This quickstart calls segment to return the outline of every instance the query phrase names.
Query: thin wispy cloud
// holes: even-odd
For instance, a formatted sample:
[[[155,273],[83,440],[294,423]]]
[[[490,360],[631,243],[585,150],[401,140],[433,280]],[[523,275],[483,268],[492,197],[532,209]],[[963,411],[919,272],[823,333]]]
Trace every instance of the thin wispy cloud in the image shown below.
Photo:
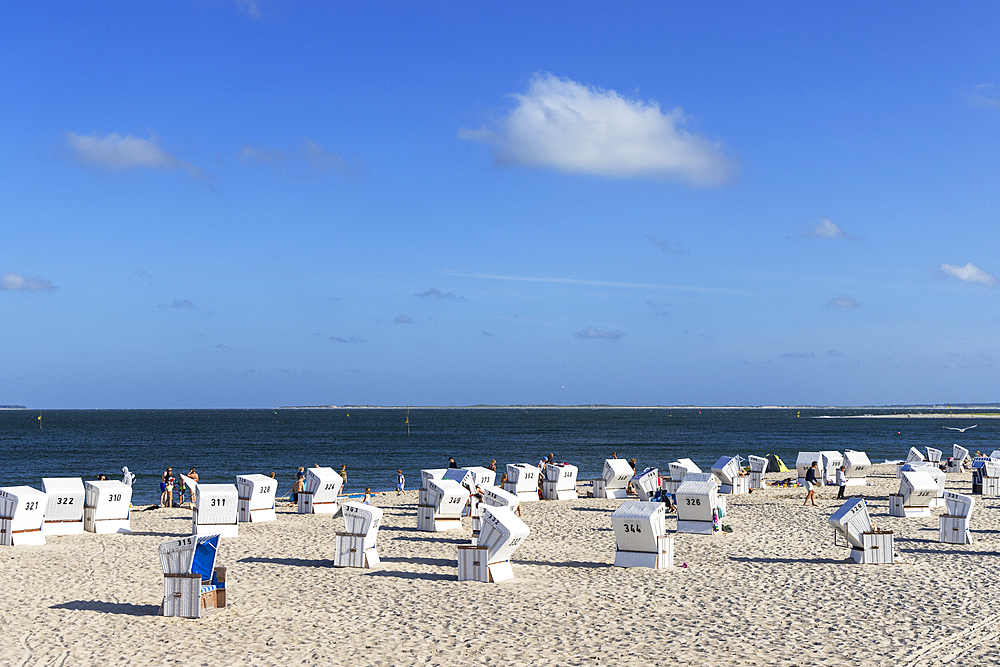
[[[39,276],[25,275],[10,271],[0,274],[0,291],[43,292],[48,292],[57,289],[49,280]]]
[[[399,324],[412,325],[417,323],[413,319],[406,315],[399,315],[394,318],[394,324]]]
[[[849,296],[843,295],[838,295],[830,298],[824,305],[828,308],[846,308],[848,309],[861,307],[861,303]]]
[[[589,286],[662,290],[737,294],[742,292],[730,289],[675,285],[603,281],[571,278],[514,276],[500,274],[478,273],[461,273],[453,272],[448,275],[459,277],[494,280],[528,282],[579,285]]]
[[[354,336],[346,338],[342,337],[338,337],[331,336],[329,339],[338,343],[347,344],[359,343],[363,343],[368,342],[368,339],[363,338]]]
[[[666,309],[669,304],[656,302],[649,300],[645,302],[647,306],[654,309],[654,315],[661,317],[668,317],[669,315]]]
[[[967,95],[967,99],[970,104],[974,106],[981,106],[1000,110],[1000,99],[995,92],[994,84],[988,83],[975,86]]]
[[[361,164],[356,158],[349,161],[342,155],[328,150],[307,136],[295,151],[289,152],[276,148],[245,145],[238,153],[239,160],[245,165],[268,165],[276,169],[287,167],[293,170],[294,178],[301,178],[320,175],[329,172],[336,172],[348,175],[358,175],[361,170]]]
[[[812,358],[816,355],[810,352],[786,352],[778,355],[783,358],[800,359]]]
[[[481,334],[487,337],[495,338],[496,334],[489,332],[485,330],[481,330]]]
[[[669,254],[682,254],[685,252],[683,247],[679,242],[673,243],[667,240],[658,238],[651,234],[649,234],[642,237],[647,240],[654,246]]]
[[[838,224],[828,218],[822,217],[809,224],[804,234],[809,238],[822,239],[845,239],[850,237]]]
[[[171,304],[160,304],[158,308],[165,309],[190,310],[196,310],[197,308],[190,299],[175,299]]]
[[[988,272],[969,262],[964,266],[951,265],[946,263],[941,264],[940,270],[943,275],[953,277],[966,282],[975,283],[980,283],[990,287],[994,287],[1000,284],[1000,280]]]
[[[846,356],[845,353],[837,350],[828,350],[824,353],[826,356],[842,358]]]
[[[152,281],[153,277],[150,273],[143,269],[139,268],[133,270],[133,275],[143,280],[148,281]]]
[[[609,331],[601,330],[591,326],[583,329],[575,333],[575,337],[579,339],[600,340],[605,340],[615,342],[625,337],[625,333],[619,330]]]
[[[437,288],[431,287],[423,292],[413,294],[414,297],[440,301],[445,300],[451,300],[461,302],[466,302],[466,298],[462,296],[459,296],[452,292],[443,292]]]
[[[260,4],[258,0],[234,0],[235,4],[244,12],[252,18],[259,21],[263,18],[263,15],[260,8]]]
[[[160,147],[158,136],[152,135],[147,139],[114,133],[99,136],[96,132],[89,135],[80,135],[73,132],[65,132],[64,137],[78,163],[104,169],[111,172],[117,172],[134,169],[150,169],[162,171],[180,170],[195,178],[206,176],[205,172],[200,168],[169,153]]]
[[[614,91],[586,85],[547,73],[532,76],[526,93],[510,95],[518,105],[493,126],[476,130],[460,129],[459,138],[489,143],[496,146],[495,162],[502,166],[523,166],[550,169],[565,173],[594,175],[615,178],[671,178],[699,186],[718,186],[730,181],[734,171],[732,162],[723,153],[719,143],[685,129],[688,117],[680,107],[664,112],[657,102],[627,99]]]

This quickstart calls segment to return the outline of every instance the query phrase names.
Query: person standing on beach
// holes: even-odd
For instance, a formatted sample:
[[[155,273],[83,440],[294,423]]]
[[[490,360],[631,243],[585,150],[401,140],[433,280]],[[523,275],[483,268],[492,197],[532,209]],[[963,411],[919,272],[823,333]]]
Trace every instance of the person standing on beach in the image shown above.
[[[185,483],[184,479],[185,475],[182,475],[178,483],[178,507],[183,507],[185,495],[188,490]]]
[[[449,469],[456,469],[458,468],[457,463],[454,458],[455,457],[449,457]]]
[[[342,464],[341,468],[339,473],[342,478],[345,485],[346,485],[347,481],[347,469],[346,464]]]
[[[845,499],[845,492],[847,481],[846,470],[846,466],[841,466],[836,473],[836,482],[839,488],[838,492],[837,499]]]
[[[806,506],[811,500],[813,506],[816,506],[815,499],[815,489],[818,483],[817,480],[817,462],[814,461],[811,466],[807,471],[805,479],[805,483],[807,494],[805,501],[802,505]]]
[[[404,491],[405,483],[405,476],[400,468],[397,472],[397,482],[396,489],[397,495],[401,495]]]
[[[495,474],[497,471],[496,464],[496,460],[494,459],[490,461],[490,463],[485,467],[489,470],[491,470]]]
[[[300,466],[296,474],[296,478],[292,486],[292,500],[293,504],[298,503],[298,494],[304,490],[305,481],[305,476],[304,467]]]
[[[160,504],[161,507],[169,507],[172,503],[172,487],[170,497],[167,496],[167,482],[172,476],[172,467],[168,467],[164,471],[161,476],[160,491],[161,489]]]
[[[195,468],[191,467],[189,471],[188,476],[196,485],[199,480],[199,476]],[[189,493],[192,505],[194,505],[196,501],[196,496],[195,492],[196,486],[193,486],[189,491]]]

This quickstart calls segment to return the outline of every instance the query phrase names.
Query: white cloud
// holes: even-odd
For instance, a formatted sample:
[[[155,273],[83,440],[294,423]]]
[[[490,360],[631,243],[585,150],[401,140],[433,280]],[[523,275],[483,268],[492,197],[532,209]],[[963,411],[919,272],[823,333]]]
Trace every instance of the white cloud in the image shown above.
[[[235,0],[236,5],[245,12],[252,18],[256,20],[262,20],[262,15],[259,3],[257,0]]]
[[[805,235],[812,238],[827,239],[850,238],[839,225],[833,221],[824,217],[820,217],[815,223],[811,224]]]
[[[969,103],[975,106],[985,106],[1000,110],[1000,98],[988,94],[994,89],[994,84],[981,84],[974,87],[970,92],[968,96]]]
[[[394,323],[399,324],[417,324],[413,319],[406,315],[399,315],[394,318]]]
[[[13,272],[6,272],[0,276],[0,291],[10,291],[41,292],[52,291],[56,289],[50,281],[39,276],[34,276],[24,275]]]
[[[461,138],[491,143],[498,147],[497,164],[547,168],[566,173],[589,174],[617,178],[674,178],[699,186],[716,186],[730,181],[733,164],[722,152],[718,143],[684,129],[686,115],[679,107],[665,113],[655,101],[630,100],[613,91],[585,85],[547,73],[533,75],[526,94],[511,95],[519,103],[494,129],[460,130]]]
[[[941,265],[940,269],[943,274],[954,277],[967,282],[980,283],[992,287],[997,286],[1000,282],[996,277],[980,268],[970,262],[963,266],[957,266],[944,263]]]
[[[861,304],[855,299],[849,296],[843,295],[831,297],[825,304],[827,308],[855,308],[860,307]]]
[[[659,284],[634,283],[553,277],[534,277],[514,276],[498,274],[450,272],[450,275],[461,277],[494,280],[564,284],[609,287],[700,292],[732,293],[738,294],[743,292],[722,288],[717,288]]]
[[[575,338],[588,339],[607,340],[615,342],[625,337],[625,333],[619,330],[611,331],[600,330],[591,326],[575,333]]]
[[[76,160],[83,164],[100,167],[114,172],[138,168],[146,168],[167,171],[180,169],[193,177],[200,177],[205,175],[201,169],[163,150],[159,145],[159,138],[154,135],[147,139],[112,133],[102,136],[93,133],[89,135],[79,135],[73,132],[65,132],[64,136],[67,143],[74,152]]]
[[[421,293],[416,293],[412,296],[421,298],[439,300],[452,300],[460,302],[466,302],[466,298],[462,296],[459,296],[452,292],[442,292],[436,288],[432,287]]]

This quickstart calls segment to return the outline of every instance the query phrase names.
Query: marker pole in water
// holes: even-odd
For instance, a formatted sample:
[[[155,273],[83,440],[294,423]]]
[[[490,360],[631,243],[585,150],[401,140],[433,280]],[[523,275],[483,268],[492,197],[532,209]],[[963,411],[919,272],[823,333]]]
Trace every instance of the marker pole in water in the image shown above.
[[[38,418],[40,431],[41,429],[42,431],[42,416],[40,411]]]
[[[407,432],[408,436],[410,435],[409,414],[409,406],[407,406],[407,414],[406,418]]]

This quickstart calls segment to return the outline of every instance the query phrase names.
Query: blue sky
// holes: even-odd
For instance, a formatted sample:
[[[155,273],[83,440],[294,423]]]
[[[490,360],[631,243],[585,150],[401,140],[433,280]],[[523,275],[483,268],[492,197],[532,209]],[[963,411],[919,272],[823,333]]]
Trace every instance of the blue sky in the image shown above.
[[[881,404],[997,401],[1000,248],[1000,12],[993,3],[550,3],[337,3],[278,0],[7,4],[0,26],[0,320],[0,402],[40,408],[141,407],[239,407],[315,404]]]

